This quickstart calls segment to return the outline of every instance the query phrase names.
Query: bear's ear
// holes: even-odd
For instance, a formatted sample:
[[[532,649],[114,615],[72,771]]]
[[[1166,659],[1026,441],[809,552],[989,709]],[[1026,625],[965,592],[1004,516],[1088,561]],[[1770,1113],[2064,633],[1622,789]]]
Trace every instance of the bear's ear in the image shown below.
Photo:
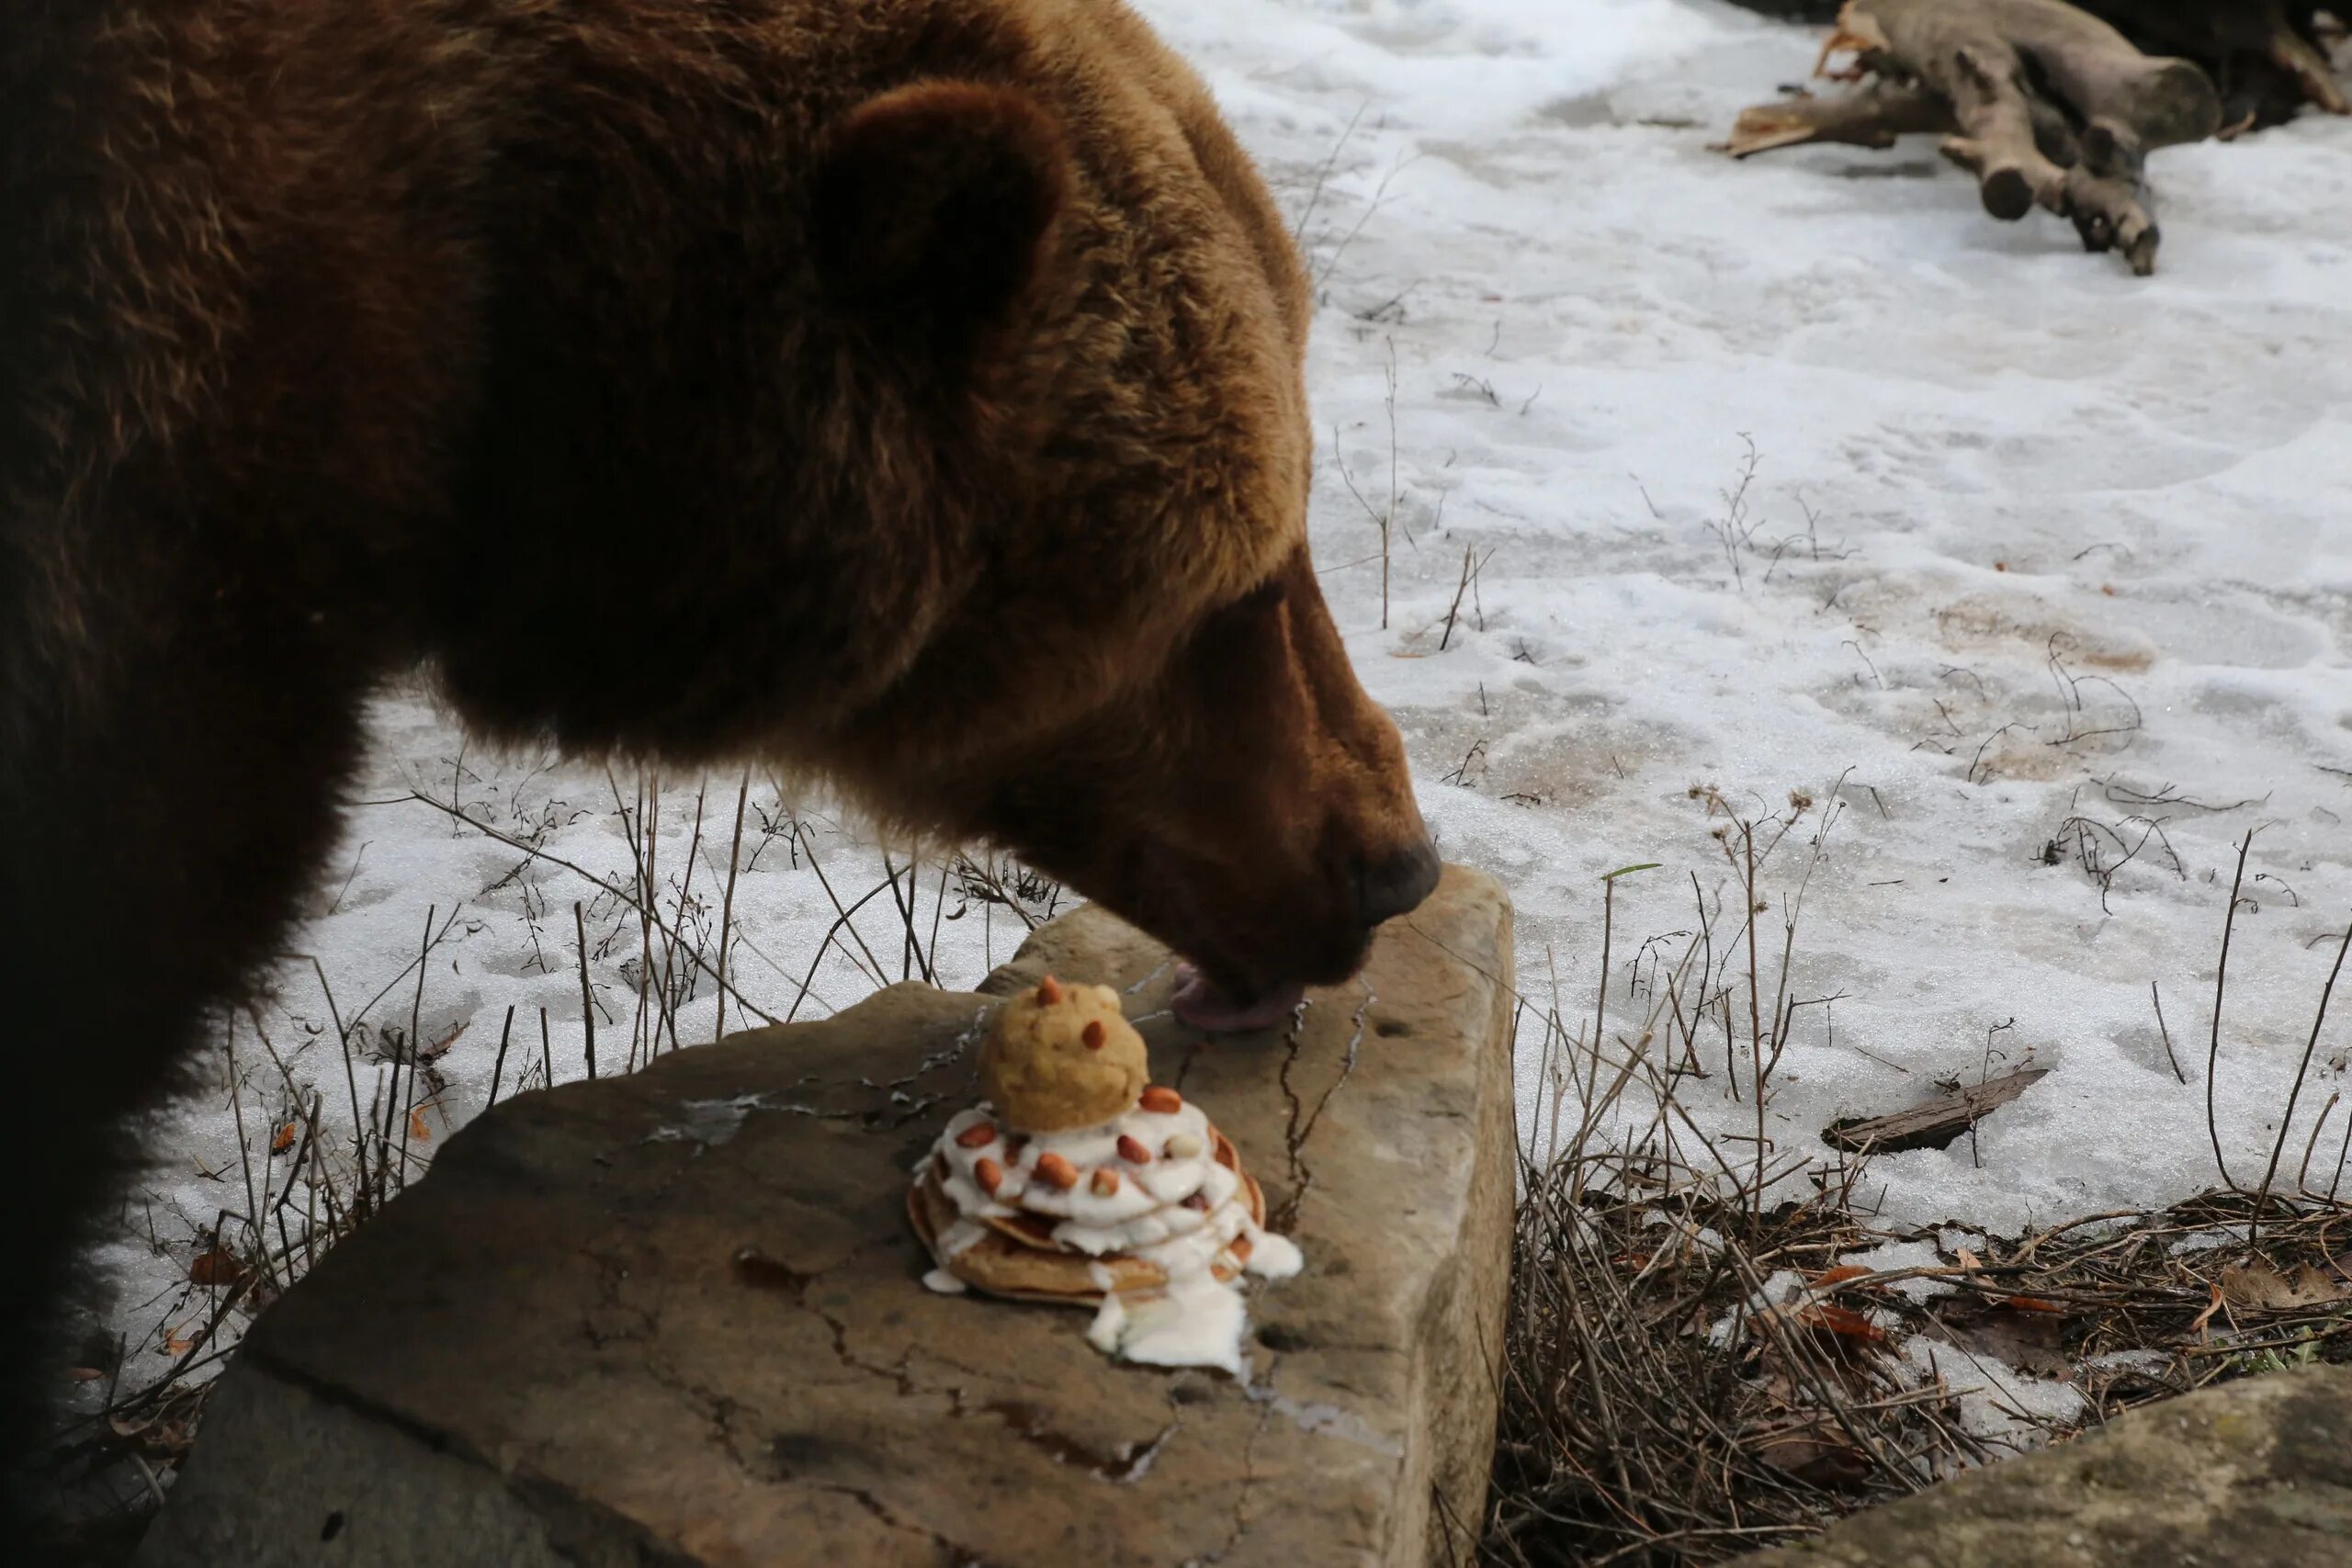
[[[1015,88],[966,82],[930,82],[897,88],[863,103],[826,139],[813,179],[811,244],[826,294],[862,316],[869,330],[950,361],[969,353],[988,328],[999,323],[1035,279],[1048,255],[1069,175],[1069,156],[1058,125],[1035,100]]]

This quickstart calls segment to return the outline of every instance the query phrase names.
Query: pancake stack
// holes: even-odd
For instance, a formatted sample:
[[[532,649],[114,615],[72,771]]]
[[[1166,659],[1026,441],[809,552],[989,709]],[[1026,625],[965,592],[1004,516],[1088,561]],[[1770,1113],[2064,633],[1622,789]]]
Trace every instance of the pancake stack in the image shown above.
[[[1245,1272],[1277,1279],[1297,1272],[1302,1259],[1288,1239],[1265,1232],[1265,1197],[1229,1139],[1172,1089],[1148,1085],[1144,1043],[1120,1014],[1118,993],[1107,987],[1064,986],[1050,977],[1005,1004],[983,1049],[979,1071],[988,1100],[952,1118],[917,1170],[908,1202],[910,1220],[938,1264],[925,1282],[948,1292],[970,1288],[1010,1299],[1089,1307],[1097,1313],[1090,1337],[1105,1353],[1151,1364],[1221,1366],[1238,1374],[1246,1313],[1237,1283]]]

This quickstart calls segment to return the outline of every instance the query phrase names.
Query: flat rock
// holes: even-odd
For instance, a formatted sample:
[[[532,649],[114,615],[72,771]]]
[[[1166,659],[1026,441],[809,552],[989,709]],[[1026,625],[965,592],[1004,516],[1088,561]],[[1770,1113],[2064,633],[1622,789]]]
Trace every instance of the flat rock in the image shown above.
[[[2352,1368],[2314,1367],[2226,1383],[2137,1409],[2076,1441],[1971,1472],[1912,1498],[1854,1516],[1807,1544],[1740,1559],[1737,1568],[2338,1568],[2352,1562]]]
[[[1465,1556],[1490,1458],[1513,1194],[1509,903],[1491,879],[1455,868],[1420,911],[1385,929],[1360,980],[1313,996],[1293,1030],[1203,1040],[1168,1014],[1169,955],[1109,916],[1084,909],[1046,927],[976,996],[902,985],[829,1021],[762,1030],[664,1056],[637,1076],[570,1085],[502,1104],[448,1142],[427,1177],[329,1257],[259,1323],[216,1396],[193,1458],[141,1551],[147,1566],[777,1564],[1418,1564]],[[1121,986],[1151,1048],[1154,1076],[1203,1104],[1234,1140],[1308,1261],[1300,1278],[1252,1292],[1252,1379],[1114,1365],[1088,1346],[1082,1313],[931,1293],[901,1208],[908,1174],[948,1115],[975,1098],[974,1048],[993,998],[1047,971]]]

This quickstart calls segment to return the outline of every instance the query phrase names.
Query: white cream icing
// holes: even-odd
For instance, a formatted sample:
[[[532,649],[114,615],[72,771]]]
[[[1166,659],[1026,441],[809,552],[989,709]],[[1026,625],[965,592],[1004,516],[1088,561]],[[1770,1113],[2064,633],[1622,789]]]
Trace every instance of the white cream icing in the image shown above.
[[[1217,1279],[1216,1266],[1272,1280],[1292,1277],[1304,1266],[1300,1251],[1289,1239],[1265,1231],[1250,1214],[1239,1177],[1216,1159],[1207,1117],[1188,1101],[1170,1111],[1135,1108],[1106,1123],[1048,1134],[1018,1134],[1000,1125],[987,1104],[956,1114],[916,1169],[919,1176],[943,1163],[941,1187],[961,1216],[937,1240],[942,1265],[985,1234],[977,1220],[1026,1213],[1056,1220],[1051,1240],[1090,1257],[1126,1255],[1156,1265],[1168,1280],[1163,1289],[1119,1294],[1108,1269],[1094,1263],[1089,1276],[1105,1296],[1087,1336],[1104,1354],[1148,1365],[1216,1367],[1246,1377],[1242,1348],[1248,1316],[1238,1284]],[[1046,1155],[1059,1155],[1076,1173],[1075,1184],[1063,1190],[1037,1174],[1038,1163]],[[1001,1172],[993,1195],[981,1187],[976,1172],[984,1158]],[[1118,1184],[1108,1193],[1094,1190],[1095,1173],[1115,1172]],[[1123,1137],[1147,1157],[1136,1162],[1120,1153]],[[966,1145],[967,1132],[986,1125],[988,1134]],[[1234,1250],[1246,1238],[1246,1258]],[[1183,1153],[1169,1155],[1171,1138]]]

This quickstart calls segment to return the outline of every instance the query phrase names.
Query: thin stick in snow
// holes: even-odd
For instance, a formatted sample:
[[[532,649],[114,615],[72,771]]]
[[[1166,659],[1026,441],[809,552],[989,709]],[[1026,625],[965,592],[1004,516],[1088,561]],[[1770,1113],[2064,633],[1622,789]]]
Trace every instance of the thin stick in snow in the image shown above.
[[[576,939],[578,945],[579,970],[583,1009],[584,1052],[587,1077],[593,1081],[596,1077],[595,1034],[594,1014],[594,1010],[590,981],[587,947],[584,932],[584,919],[581,901],[574,900]]]
[[[732,905],[741,861],[741,847],[745,809],[748,798],[749,773],[748,767],[741,776],[729,850],[729,870],[722,901],[720,935],[716,976],[718,995],[713,1041],[723,1038],[729,952],[732,925]]]
[[[2167,1057],[2177,1080],[2184,1086],[2188,1082],[2175,1053],[2172,1041],[2162,1012],[2160,992],[2156,982],[2151,981],[2152,998]]]
[[[2224,925],[2216,977],[2215,998],[2212,1011],[2205,1091],[2207,1125],[2217,1168],[2224,1184],[2233,1191],[2243,1191],[2229,1172],[2219,1138],[2215,1107],[2215,1079],[2221,1024],[2225,997],[2228,957],[2244,879],[2245,861],[2256,829],[2249,829],[2241,840]]]
[[[484,1110],[494,1108],[498,1097],[504,1062],[507,1055],[514,1012],[514,1006],[510,1003],[505,1012],[499,1046],[493,1068],[493,1077]]]
[[[433,929],[438,906],[429,907],[423,945],[417,965],[417,979],[413,997],[411,1026],[405,1044],[409,1068],[405,1100],[401,1093],[401,1054],[394,1054],[392,1095],[389,1096],[388,1115],[400,1115],[400,1157],[398,1181],[404,1185],[408,1168],[410,1129],[414,1117],[413,1107],[417,1069],[422,1061],[421,1004],[430,956],[436,941]]]

